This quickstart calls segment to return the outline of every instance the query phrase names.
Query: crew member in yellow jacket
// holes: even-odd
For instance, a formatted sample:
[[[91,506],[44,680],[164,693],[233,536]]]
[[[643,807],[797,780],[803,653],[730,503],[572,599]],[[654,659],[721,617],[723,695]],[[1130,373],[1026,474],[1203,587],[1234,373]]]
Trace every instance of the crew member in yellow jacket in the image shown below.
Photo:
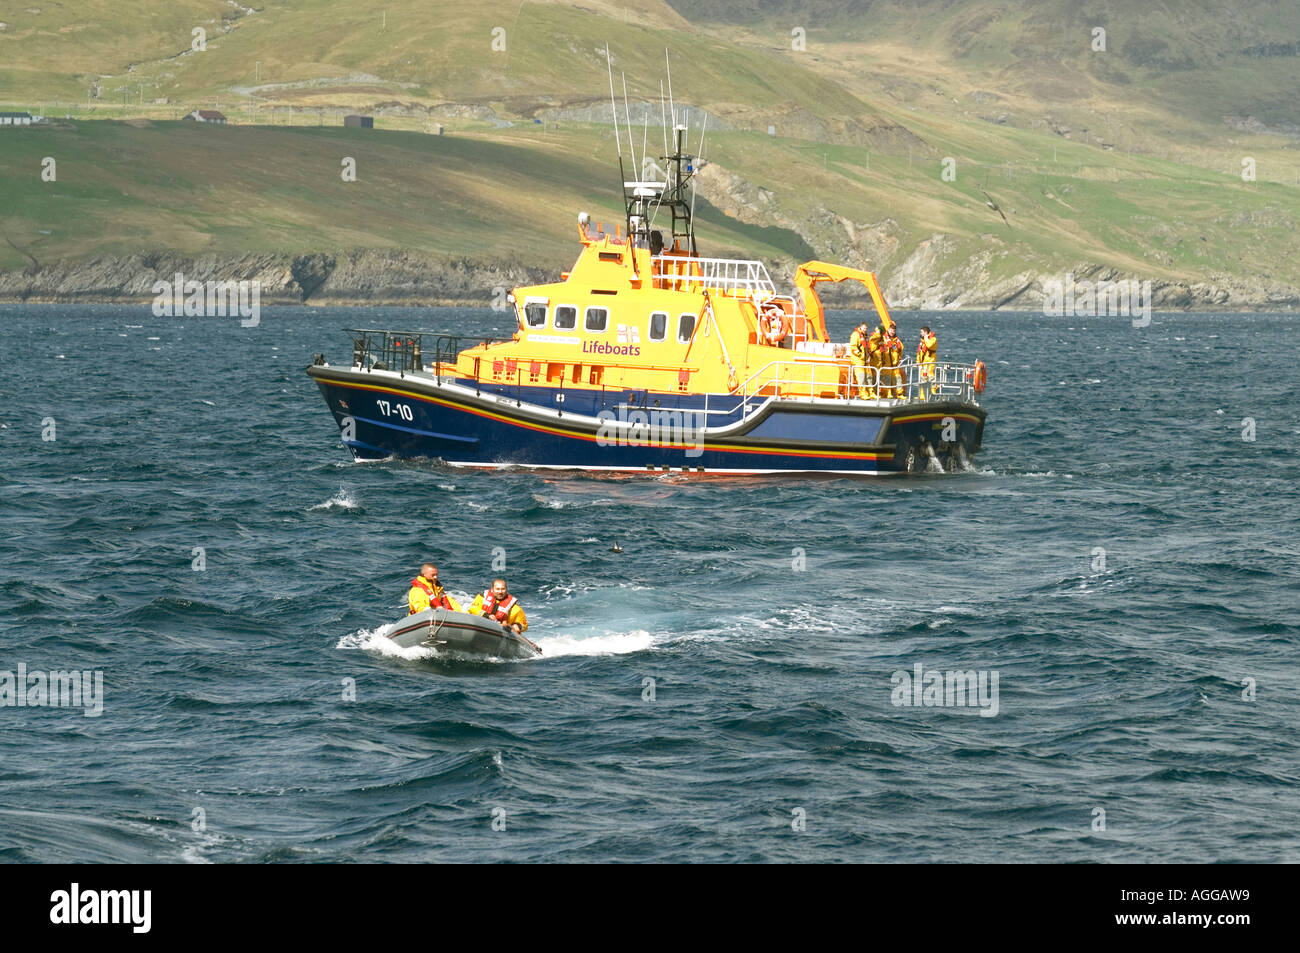
[[[883,338],[880,349],[881,362],[885,370],[882,377],[882,384],[881,391],[881,397],[900,399],[906,397],[905,379],[901,366],[904,346],[897,334],[896,326],[891,323]]]
[[[868,354],[869,362],[872,368],[872,374],[878,389],[871,392],[869,396],[873,398],[878,397],[885,398],[889,394],[883,386],[882,368],[884,364],[885,333],[882,327],[878,327],[873,330],[868,342]]]
[[[864,399],[873,398],[875,394],[874,382],[870,389],[866,386],[868,379],[867,366],[869,362],[868,346],[869,328],[868,323],[864,322],[852,331],[850,338],[850,348],[852,368],[852,385],[856,387],[857,397]]]
[[[474,601],[467,611],[473,614],[493,619],[521,635],[528,627],[527,619],[516,598],[508,592],[507,584],[505,578],[496,578],[493,583],[493,587],[477,595]]]
[[[922,326],[921,335],[916,354],[916,361],[919,366],[920,395],[922,400],[927,400],[935,378],[935,368],[937,357],[937,337],[928,326]]]
[[[442,608],[458,612],[464,611],[455,599],[446,593],[438,583],[438,569],[433,563],[423,563],[420,575],[412,580],[408,596],[409,614],[415,614],[431,607]]]

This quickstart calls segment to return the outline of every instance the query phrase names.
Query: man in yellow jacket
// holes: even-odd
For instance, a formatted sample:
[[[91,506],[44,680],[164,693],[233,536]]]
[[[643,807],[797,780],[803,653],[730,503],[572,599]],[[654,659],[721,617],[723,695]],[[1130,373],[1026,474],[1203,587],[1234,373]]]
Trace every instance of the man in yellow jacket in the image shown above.
[[[881,382],[890,386],[881,386],[881,397],[900,399],[905,398],[906,392],[903,372],[901,366],[904,346],[897,334],[896,327],[891,323],[880,344],[881,363],[885,369]]]
[[[922,400],[927,400],[935,378],[935,368],[937,357],[937,337],[928,326],[922,326],[920,341],[916,354],[916,361],[919,366],[920,395]]]
[[[869,362],[872,368],[872,375],[877,384],[877,389],[868,396],[885,398],[889,394],[883,386],[884,378],[882,374],[882,368],[884,364],[885,333],[883,327],[877,327],[872,332],[867,344]]]
[[[433,563],[423,563],[420,574],[412,580],[408,596],[409,614],[415,614],[431,607],[442,608],[458,612],[464,611],[455,599],[446,593],[438,583],[438,569]]]
[[[869,362],[868,339],[869,335],[868,324],[864,321],[852,333],[850,339],[850,348],[852,368],[852,386],[856,387],[857,397],[864,399],[875,398],[875,388],[866,386],[868,379],[867,366]]]
[[[506,580],[502,578],[498,578],[493,581],[493,587],[477,595],[467,612],[492,619],[521,635],[528,627],[527,619],[516,598],[509,593]]]

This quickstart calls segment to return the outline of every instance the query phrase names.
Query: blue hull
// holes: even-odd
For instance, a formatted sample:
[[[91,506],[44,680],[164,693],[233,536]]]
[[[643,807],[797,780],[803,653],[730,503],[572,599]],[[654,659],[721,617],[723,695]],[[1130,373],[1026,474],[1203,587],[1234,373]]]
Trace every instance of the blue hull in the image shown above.
[[[925,469],[928,446],[946,466],[957,457],[958,446],[969,456],[980,448],[985,412],[976,405],[951,401],[920,403],[750,398],[747,404],[730,395],[693,395],[630,391],[559,390],[549,387],[475,387],[473,381],[316,366],[309,368],[338,424],[343,440],[359,461],[391,457],[440,459],[451,465],[487,467],[513,466],[614,471],[691,471],[745,473],[838,473],[877,475]]]

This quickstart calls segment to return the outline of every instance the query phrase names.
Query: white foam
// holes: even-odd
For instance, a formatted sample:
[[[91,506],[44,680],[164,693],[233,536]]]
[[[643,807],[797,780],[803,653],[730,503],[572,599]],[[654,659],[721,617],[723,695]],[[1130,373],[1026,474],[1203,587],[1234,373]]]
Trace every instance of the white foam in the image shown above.
[[[580,507],[610,505],[615,504],[615,500],[608,498],[598,498],[590,500],[556,500],[548,499],[535,493],[531,495],[535,502],[542,506],[552,509],[568,509]]]
[[[344,487],[340,487],[335,496],[326,501],[310,507],[309,511],[325,511],[337,509],[352,511],[359,508],[359,504],[355,497]]]
[[[417,660],[435,658],[440,654],[432,647],[417,645],[407,648],[400,647],[387,636],[397,623],[389,623],[372,630],[361,629],[354,633],[342,637],[336,645],[337,649],[358,649],[390,657],[399,657],[409,660]]]
[[[630,632],[581,637],[570,635],[561,635],[543,639],[539,638],[535,640],[543,652],[541,659],[566,656],[600,656],[628,654],[648,650],[654,643],[654,637],[645,630],[634,630]]]

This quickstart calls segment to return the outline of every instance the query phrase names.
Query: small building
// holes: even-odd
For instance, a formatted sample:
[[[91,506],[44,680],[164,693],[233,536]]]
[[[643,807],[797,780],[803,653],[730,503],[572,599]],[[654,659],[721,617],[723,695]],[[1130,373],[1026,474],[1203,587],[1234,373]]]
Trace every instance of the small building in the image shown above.
[[[199,109],[195,110],[183,117],[184,120],[220,124],[227,124],[227,118],[220,111]]]
[[[33,121],[33,117],[28,112],[0,112],[0,126],[7,126],[30,125]]]
[[[372,116],[366,116],[353,114],[351,115],[346,115],[344,119],[344,127],[374,128],[374,121]]]

